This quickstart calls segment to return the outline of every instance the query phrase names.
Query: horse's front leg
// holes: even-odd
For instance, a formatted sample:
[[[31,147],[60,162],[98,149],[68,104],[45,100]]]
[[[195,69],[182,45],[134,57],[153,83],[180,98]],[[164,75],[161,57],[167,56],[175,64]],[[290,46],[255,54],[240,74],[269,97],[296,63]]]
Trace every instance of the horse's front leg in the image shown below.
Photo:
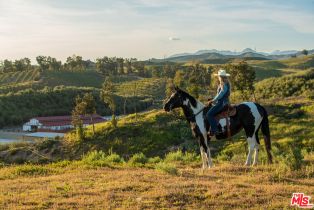
[[[205,135],[200,136],[200,140],[202,143],[203,149],[204,147],[205,158],[205,162],[206,166],[204,167],[208,168],[212,168],[213,166],[210,150],[208,144],[207,138],[207,134],[203,134]]]
[[[206,167],[206,160],[204,148],[201,146],[200,147],[200,151],[202,162],[202,169],[204,170]]]
[[[212,168],[213,166],[213,164],[211,156],[210,147],[209,149],[207,138],[205,140],[206,146],[206,150],[207,162],[207,166],[208,168]]]

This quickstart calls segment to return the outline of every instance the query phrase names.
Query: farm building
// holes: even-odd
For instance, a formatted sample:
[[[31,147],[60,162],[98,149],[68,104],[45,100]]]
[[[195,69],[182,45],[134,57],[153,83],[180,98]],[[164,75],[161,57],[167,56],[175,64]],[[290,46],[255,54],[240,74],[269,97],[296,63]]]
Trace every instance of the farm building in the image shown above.
[[[54,131],[52,132],[61,131],[66,131],[73,128],[72,121],[72,117],[70,116],[52,116],[50,117],[39,117],[33,118],[28,122],[23,125],[23,131],[29,131],[33,132],[38,131]],[[91,117],[89,116],[81,116],[81,120],[83,121],[83,125],[84,127],[88,125],[94,124],[106,121],[104,118],[99,115],[95,114],[94,116],[93,114],[93,121],[91,121]]]

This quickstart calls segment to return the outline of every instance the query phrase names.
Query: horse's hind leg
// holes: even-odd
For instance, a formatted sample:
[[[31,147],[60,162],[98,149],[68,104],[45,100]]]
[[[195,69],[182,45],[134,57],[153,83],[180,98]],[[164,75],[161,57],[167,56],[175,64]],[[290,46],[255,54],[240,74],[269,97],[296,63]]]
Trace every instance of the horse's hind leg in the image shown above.
[[[259,146],[260,146],[259,144],[258,129],[255,133],[255,138],[256,142],[255,147],[255,153],[254,157],[253,166],[257,165],[258,164],[258,160]]]

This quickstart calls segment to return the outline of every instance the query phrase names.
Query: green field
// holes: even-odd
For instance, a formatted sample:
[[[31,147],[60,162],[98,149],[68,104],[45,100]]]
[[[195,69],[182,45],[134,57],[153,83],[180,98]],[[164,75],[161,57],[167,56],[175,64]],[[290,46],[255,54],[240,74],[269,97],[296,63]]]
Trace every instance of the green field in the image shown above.
[[[29,82],[38,81],[40,78],[40,72],[37,70],[29,70],[31,71],[16,72],[8,73],[4,73],[0,74],[0,86],[8,85],[12,84],[21,83],[25,83]]]
[[[90,70],[90,71],[77,72],[65,71],[45,71],[42,76],[44,86],[48,86],[52,87],[61,85],[68,86],[89,87],[101,88],[102,84],[104,81],[104,77],[96,71],[94,71]]]
[[[116,94],[123,96],[127,95],[132,96],[132,95],[145,96],[151,96],[155,99],[163,99],[165,95],[165,79],[161,78],[146,78],[144,79],[124,82],[122,83],[117,83],[116,88]]]

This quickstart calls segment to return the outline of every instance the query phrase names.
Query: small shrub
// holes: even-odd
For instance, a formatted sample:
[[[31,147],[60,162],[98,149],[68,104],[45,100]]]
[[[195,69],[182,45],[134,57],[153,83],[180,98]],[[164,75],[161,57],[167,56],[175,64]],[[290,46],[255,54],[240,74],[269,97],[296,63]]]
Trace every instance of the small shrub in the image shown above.
[[[44,140],[36,145],[36,147],[38,150],[51,149],[55,144],[59,143],[59,140],[45,138]]]
[[[123,158],[122,158],[117,154],[113,153],[109,155],[107,155],[102,151],[97,151],[97,150],[89,153],[84,157],[83,157],[82,161],[87,164],[95,166],[108,166],[113,163],[120,163],[124,162]]]
[[[188,163],[192,162],[197,161],[199,160],[199,156],[194,152],[186,152],[184,155],[184,160],[187,164]]]
[[[129,164],[134,166],[138,165],[142,165],[148,162],[148,160],[146,156],[142,153],[138,153],[136,154],[135,154],[130,158],[128,162],[129,162]]]
[[[164,161],[167,162],[183,162],[184,160],[184,153],[183,155],[182,151],[179,150],[175,152],[171,152],[166,155]]]
[[[179,151],[173,152],[168,153],[165,157],[164,162],[177,162],[186,163],[190,163],[194,161],[198,160],[197,154],[193,152],[189,152],[183,153],[182,151],[178,150]]]
[[[178,175],[178,171],[175,165],[173,164],[162,162],[158,163],[155,167],[155,168],[157,171],[161,171],[161,172],[173,175]]]
[[[149,163],[155,164],[160,162],[163,160],[158,156],[154,157],[148,159],[148,163]]]
[[[229,150],[223,150],[218,156],[218,160],[225,161],[230,161],[233,157],[234,156],[233,151]]]
[[[51,164],[52,167],[58,167],[63,168],[71,164],[72,162],[68,160],[61,160],[63,161],[56,162]]]
[[[17,167],[16,168],[14,174],[14,175],[21,176],[30,176],[43,175],[47,175],[54,171],[50,170],[45,167],[37,165],[22,165]]]
[[[113,153],[111,154],[105,158],[105,161],[109,163],[120,163],[124,162],[123,158],[122,158],[118,155],[119,154]]]
[[[106,155],[103,151],[99,150],[101,151],[94,150],[96,151],[89,152],[86,156],[83,157],[83,161],[87,163],[90,163],[96,161],[105,161],[106,159]]]

